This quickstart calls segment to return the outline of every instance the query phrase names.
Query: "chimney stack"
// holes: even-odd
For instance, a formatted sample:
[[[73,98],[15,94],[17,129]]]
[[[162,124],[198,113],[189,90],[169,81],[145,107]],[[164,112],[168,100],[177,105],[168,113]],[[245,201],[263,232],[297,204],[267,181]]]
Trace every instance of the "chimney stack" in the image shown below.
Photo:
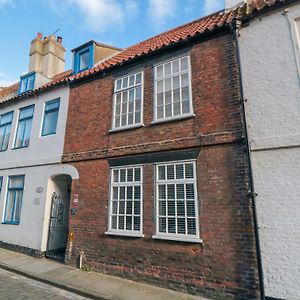
[[[62,45],[62,38],[57,36],[57,38],[53,35],[43,37],[42,33],[38,33],[36,38],[32,40],[30,49],[29,72],[36,72],[45,77],[51,79],[55,75],[64,71],[65,55],[65,49]]]

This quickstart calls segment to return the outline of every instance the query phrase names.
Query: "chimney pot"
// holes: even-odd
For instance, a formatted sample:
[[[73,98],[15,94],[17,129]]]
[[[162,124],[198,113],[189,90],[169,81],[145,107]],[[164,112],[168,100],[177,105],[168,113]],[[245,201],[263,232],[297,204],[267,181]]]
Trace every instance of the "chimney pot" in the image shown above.
[[[61,44],[62,42],[62,37],[60,36],[57,37],[57,42]]]
[[[43,34],[40,32],[37,33],[37,38],[40,39],[42,39]]]

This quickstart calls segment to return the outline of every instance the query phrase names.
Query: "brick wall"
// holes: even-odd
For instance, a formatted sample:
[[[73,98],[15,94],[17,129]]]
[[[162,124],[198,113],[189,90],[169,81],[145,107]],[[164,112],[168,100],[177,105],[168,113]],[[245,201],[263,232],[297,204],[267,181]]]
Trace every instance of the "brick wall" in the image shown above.
[[[144,127],[121,132],[108,132],[111,128],[113,81],[112,75],[74,87],[70,93],[70,102],[63,161],[71,164],[77,168],[81,179],[73,182],[72,192],[79,195],[78,214],[70,217],[70,231],[74,233],[74,239],[69,246],[70,263],[75,264],[79,254],[84,252],[84,263],[103,272],[137,280],[144,281],[170,288],[222,299],[257,299],[258,285],[251,206],[248,197],[247,163],[243,141],[239,95],[238,74],[232,36],[224,35],[201,43],[194,44],[191,50],[193,103],[195,116],[182,120],[153,125],[153,83],[151,61],[145,62],[144,111]],[[144,238],[135,238],[104,235],[108,228],[109,182],[109,166],[108,159],[115,157],[123,157],[155,152],[162,152],[183,149],[200,149],[197,159],[197,182],[199,206],[200,233],[203,243],[199,244],[157,240],[151,238],[155,234],[154,187],[154,170],[153,163],[144,164],[143,230]]]

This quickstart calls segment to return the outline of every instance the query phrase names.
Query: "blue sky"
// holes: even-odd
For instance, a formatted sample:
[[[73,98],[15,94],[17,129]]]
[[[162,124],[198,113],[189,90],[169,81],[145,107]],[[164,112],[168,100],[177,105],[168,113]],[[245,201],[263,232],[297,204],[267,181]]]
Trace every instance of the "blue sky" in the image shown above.
[[[66,64],[65,69],[70,69],[72,58],[70,50],[91,39],[123,48],[139,42],[159,33],[224,8],[224,0],[24,0],[0,0],[0,28],[1,36],[0,59],[0,86],[5,86],[17,81],[20,75],[26,73],[28,68],[30,41],[36,36],[37,32],[41,32],[45,35],[49,35],[59,29],[58,35],[63,36],[63,44],[66,48]]]

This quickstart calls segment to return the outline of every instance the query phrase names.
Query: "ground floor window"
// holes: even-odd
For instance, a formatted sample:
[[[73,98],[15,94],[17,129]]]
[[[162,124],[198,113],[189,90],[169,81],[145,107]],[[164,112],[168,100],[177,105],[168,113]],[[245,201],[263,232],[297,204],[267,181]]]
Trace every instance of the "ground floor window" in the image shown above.
[[[24,177],[23,175],[19,175],[17,176],[9,176],[8,179],[8,186],[6,202],[4,218],[4,223],[13,224],[19,224],[20,222],[20,218],[22,202],[24,185]]]
[[[142,166],[128,166],[120,168],[111,168],[111,175],[110,206],[109,227],[109,231],[106,233],[111,233],[129,235],[142,234],[142,207],[143,195],[142,191],[143,179],[143,170]]]
[[[156,214],[157,222],[156,237],[161,237],[180,240],[190,240],[199,239],[199,235],[197,195],[196,174],[196,166],[195,161],[181,161],[177,162],[160,163],[156,165],[156,178],[155,182],[156,192]]]

